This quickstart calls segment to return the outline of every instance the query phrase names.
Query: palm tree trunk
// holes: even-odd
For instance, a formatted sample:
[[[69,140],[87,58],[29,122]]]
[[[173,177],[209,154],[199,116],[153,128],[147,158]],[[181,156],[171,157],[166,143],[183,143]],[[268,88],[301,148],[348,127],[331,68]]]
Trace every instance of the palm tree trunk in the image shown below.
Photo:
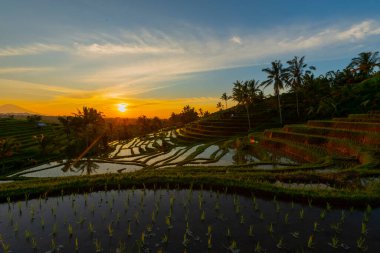
[[[227,104],[227,100],[225,100],[226,108],[227,109],[228,109]]]
[[[244,106],[246,107],[247,113],[248,125],[249,129],[248,130],[252,129],[251,128],[250,118],[248,105]]]
[[[299,108],[299,104],[298,91],[296,91],[296,103],[297,113],[298,119],[300,117]]]
[[[280,95],[278,92],[277,96],[278,100],[278,106],[279,112],[280,122],[281,126],[283,122],[282,117],[281,106],[280,99]]]

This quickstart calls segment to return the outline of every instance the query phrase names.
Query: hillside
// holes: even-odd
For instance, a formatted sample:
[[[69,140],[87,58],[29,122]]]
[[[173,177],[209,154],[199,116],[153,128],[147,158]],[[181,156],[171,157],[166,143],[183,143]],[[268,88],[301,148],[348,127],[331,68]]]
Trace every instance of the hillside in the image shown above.
[[[34,112],[19,106],[11,104],[3,104],[5,105],[0,105],[0,114],[39,114],[35,112]]]

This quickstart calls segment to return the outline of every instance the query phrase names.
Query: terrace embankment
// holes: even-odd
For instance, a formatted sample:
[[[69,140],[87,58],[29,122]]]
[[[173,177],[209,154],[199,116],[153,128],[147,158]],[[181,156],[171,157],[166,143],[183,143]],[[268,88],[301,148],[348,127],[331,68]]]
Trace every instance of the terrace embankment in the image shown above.
[[[380,147],[380,115],[377,111],[367,114],[360,114],[350,115],[346,118],[335,118],[331,120],[312,120],[303,125],[286,125],[281,129],[271,129],[264,132],[261,144],[266,147],[280,149],[287,153],[294,155],[302,156],[307,160],[311,162],[318,160],[318,153],[321,157],[328,155],[335,159],[356,161],[360,165],[375,167],[379,164],[378,155],[378,151]]]
[[[237,136],[246,135],[249,130],[249,126],[251,126],[250,131],[261,131],[269,127],[274,127],[278,125],[276,115],[269,105],[265,104],[260,104],[260,111],[251,109],[253,110],[249,115],[250,122],[248,122],[248,118],[244,108],[236,107],[215,114],[211,117],[201,119],[195,122],[193,122],[177,130],[178,137],[183,140],[193,142],[202,142],[210,140],[223,139],[232,138],[230,137]]]

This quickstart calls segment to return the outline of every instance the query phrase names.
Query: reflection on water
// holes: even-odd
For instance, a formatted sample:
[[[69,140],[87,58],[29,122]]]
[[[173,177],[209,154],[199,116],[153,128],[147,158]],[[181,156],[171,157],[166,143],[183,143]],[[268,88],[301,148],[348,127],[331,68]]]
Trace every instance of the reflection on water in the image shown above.
[[[85,159],[79,160],[73,163],[69,161],[65,163],[64,168],[63,166],[62,171],[66,173],[66,172],[71,171],[69,172],[79,173],[82,175],[88,175],[95,174],[95,172],[99,167],[99,165],[93,160],[89,158],[87,158]]]
[[[69,176],[92,175],[112,173],[118,173],[133,172],[142,168],[142,166],[131,164],[120,164],[108,162],[103,162],[95,160],[88,158],[80,160],[75,164],[71,161],[64,161],[51,163],[50,166],[45,165],[43,166],[38,166],[13,175],[11,176],[36,177],[65,177]]]

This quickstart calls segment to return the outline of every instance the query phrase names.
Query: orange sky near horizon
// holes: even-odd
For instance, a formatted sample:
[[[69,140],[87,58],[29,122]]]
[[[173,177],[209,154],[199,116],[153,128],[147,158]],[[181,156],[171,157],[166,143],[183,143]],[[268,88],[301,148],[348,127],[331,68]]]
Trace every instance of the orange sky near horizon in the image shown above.
[[[217,98],[195,98],[161,99],[138,99],[112,100],[98,99],[94,98],[85,100],[75,101],[68,99],[41,101],[35,100],[34,101],[26,100],[1,100],[0,105],[5,104],[13,104],[24,108],[32,112],[49,116],[71,115],[84,106],[96,108],[99,111],[103,113],[105,117],[136,118],[143,115],[150,117],[169,118],[172,112],[179,113],[186,104],[196,108],[197,112],[200,107],[204,111],[208,110],[210,112],[216,111],[216,103],[221,100]],[[119,104],[126,104],[126,112],[120,112],[119,110]]]

